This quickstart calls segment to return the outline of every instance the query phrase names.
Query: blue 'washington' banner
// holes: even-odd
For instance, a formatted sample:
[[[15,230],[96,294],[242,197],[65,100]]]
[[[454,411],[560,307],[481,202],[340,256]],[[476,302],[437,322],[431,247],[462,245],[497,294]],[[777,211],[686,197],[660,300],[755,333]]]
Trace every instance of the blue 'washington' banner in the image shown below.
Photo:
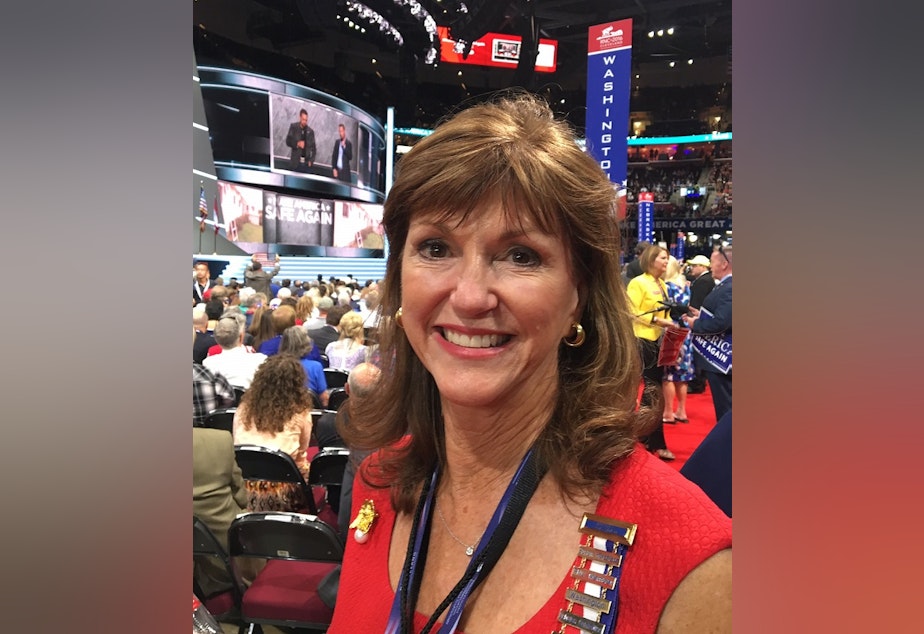
[[[619,208],[616,213],[621,221],[625,217],[626,203],[625,195],[627,172],[627,134],[629,119],[629,99],[631,84],[631,51],[632,19],[590,26],[588,30],[588,63],[585,134],[587,151],[594,157],[617,189]]]
[[[651,192],[643,191],[639,193],[638,212],[638,240],[652,242],[653,238],[654,219],[653,216],[653,206],[654,196]]]

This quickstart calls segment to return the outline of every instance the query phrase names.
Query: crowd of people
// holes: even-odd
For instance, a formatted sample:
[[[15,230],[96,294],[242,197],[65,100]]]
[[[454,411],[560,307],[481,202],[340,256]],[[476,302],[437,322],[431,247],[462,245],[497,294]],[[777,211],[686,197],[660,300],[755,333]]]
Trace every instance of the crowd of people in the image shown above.
[[[627,172],[627,202],[637,202],[639,192],[644,191],[652,193],[656,202],[669,202],[670,198],[682,188],[697,188],[706,168],[700,165],[694,166],[679,165],[673,166],[662,166],[644,165],[646,166],[630,167]]]
[[[203,300],[193,307],[194,425],[202,425],[211,411],[234,407],[233,444],[256,444],[288,453],[307,479],[309,466],[307,455],[313,421],[310,413],[327,407],[330,396],[324,369],[330,367],[346,371],[376,358],[374,337],[370,337],[376,322],[378,283],[372,279],[361,285],[352,279],[278,281],[268,275],[248,276],[242,285],[232,280],[226,287],[218,277],[205,283],[202,277],[203,262],[195,264],[194,297]],[[280,487],[265,489],[248,491],[250,509],[296,509],[302,500],[292,500],[293,491]],[[250,270],[262,271],[255,257]]]
[[[732,217],[732,163],[729,159],[695,166],[683,163],[673,165],[629,164],[627,171],[627,214],[631,217],[636,213],[639,194],[644,191],[652,193],[654,198],[654,219],[703,219]],[[685,188],[694,195],[681,196],[681,188]],[[700,192],[700,188],[706,188],[705,196]]]
[[[516,92],[459,112],[405,154],[386,202],[383,221],[390,245],[384,280],[282,281],[276,289],[273,279],[205,285],[195,277],[194,306],[194,428],[215,408],[237,405],[231,437],[208,434],[221,451],[205,452],[194,441],[194,461],[221,461],[213,492],[194,482],[194,514],[203,509],[196,496],[229,498],[222,511],[295,507],[292,490],[243,484],[227,447],[246,442],[285,451],[307,477],[309,447],[341,443],[351,449],[337,528],[347,544],[330,631],[422,631],[436,624],[467,631],[727,632],[731,626],[731,520],[701,487],[661,462],[672,459],[662,425],[687,421],[684,386],[701,369],[713,390],[717,419],[731,409],[731,246],[717,249],[705,267],[701,258],[678,263],[662,245],[643,245],[622,277],[615,191],[597,163],[573,143],[572,131],[537,98]],[[327,388],[315,376],[319,366],[347,371],[350,397],[338,412],[314,421],[312,415]],[[664,331],[686,332],[680,352],[663,360]],[[712,290],[703,285],[710,269],[715,280]],[[211,469],[199,464],[193,476]]]
[[[635,258],[623,267],[622,279],[627,289],[634,319],[633,326],[642,353],[644,390],[642,402],[652,403],[659,395],[663,403],[662,426],[643,439],[650,450],[666,461],[675,459],[664,440],[663,424],[688,423],[685,404],[689,383],[704,375],[708,381],[717,422],[731,410],[732,394],[732,245],[717,245],[709,258],[700,254],[682,264],[662,245],[639,241],[635,247]],[[664,350],[664,330],[688,329],[669,364],[658,357]]]
[[[731,158],[731,141],[720,142],[692,143],[687,145],[671,146],[630,146],[627,150],[627,159],[631,168],[633,164],[654,162],[669,163],[673,161],[680,161],[697,160],[709,163],[718,158]]]
[[[708,178],[710,184],[715,193],[713,200],[710,206],[709,212],[713,215],[731,216],[732,212],[732,163],[730,160],[716,163],[710,171]]]

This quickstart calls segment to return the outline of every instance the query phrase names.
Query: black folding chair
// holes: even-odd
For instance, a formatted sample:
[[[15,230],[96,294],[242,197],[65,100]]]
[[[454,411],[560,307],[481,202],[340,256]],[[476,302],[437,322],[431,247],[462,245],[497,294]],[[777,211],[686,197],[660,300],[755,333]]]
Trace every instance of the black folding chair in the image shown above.
[[[233,419],[236,411],[236,407],[231,407],[227,408],[221,408],[210,411],[207,415],[202,426],[208,428],[225,430],[232,434],[233,423]]]
[[[302,493],[305,500],[307,512],[313,515],[317,515],[318,511],[317,503],[311,487],[305,480],[291,456],[285,452],[256,445],[235,445],[234,449],[237,463],[241,469],[244,480],[257,481],[286,482],[294,484]]]
[[[346,448],[328,447],[318,452],[312,459],[309,474],[309,485],[323,487],[324,493],[324,500],[336,514],[339,510],[339,502],[345,468],[350,457],[350,450]]]
[[[212,615],[221,620],[232,620],[239,621],[243,589],[233,571],[230,556],[211,530],[201,519],[193,515],[193,553],[194,561],[193,590]],[[222,581],[222,576],[227,582],[227,588],[204,590],[203,588],[213,588]]]
[[[265,624],[293,628],[309,628],[327,631],[334,611],[324,603],[318,592],[320,582],[342,562],[344,548],[340,537],[331,526],[311,515],[277,513],[249,513],[238,515],[229,528],[229,550],[237,580],[241,582],[239,558],[259,558],[268,560],[244,592],[242,600],[241,617],[253,632],[254,625]]]
[[[327,409],[337,411],[349,397],[349,395],[344,388],[335,388],[330,390]]]
[[[328,388],[328,389],[341,388],[346,384],[349,374],[349,372],[343,370],[331,368],[324,368],[324,373]]]

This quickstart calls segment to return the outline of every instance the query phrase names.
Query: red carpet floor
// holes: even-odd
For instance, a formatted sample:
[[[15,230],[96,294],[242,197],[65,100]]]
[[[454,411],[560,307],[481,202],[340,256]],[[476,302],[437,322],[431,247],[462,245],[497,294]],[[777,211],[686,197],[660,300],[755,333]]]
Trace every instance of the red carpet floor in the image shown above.
[[[714,426],[716,422],[715,414],[711,394],[707,385],[705,392],[698,394],[688,394],[686,408],[690,423],[665,424],[664,429],[667,447],[675,454],[676,460],[667,463],[679,470],[703,439]]]

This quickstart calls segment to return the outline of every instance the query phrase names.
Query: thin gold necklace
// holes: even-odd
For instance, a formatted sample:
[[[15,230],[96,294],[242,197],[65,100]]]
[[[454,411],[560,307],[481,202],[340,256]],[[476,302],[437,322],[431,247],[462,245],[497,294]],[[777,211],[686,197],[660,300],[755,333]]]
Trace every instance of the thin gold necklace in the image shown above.
[[[437,504],[436,510],[444,526],[451,537],[457,542],[465,548],[465,554],[470,557],[474,554],[475,549],[480,541],[481,537],[480,535],[478,539],[473,545],[469,545],[461,540],[453,533],[443,515],[439,506]]]

